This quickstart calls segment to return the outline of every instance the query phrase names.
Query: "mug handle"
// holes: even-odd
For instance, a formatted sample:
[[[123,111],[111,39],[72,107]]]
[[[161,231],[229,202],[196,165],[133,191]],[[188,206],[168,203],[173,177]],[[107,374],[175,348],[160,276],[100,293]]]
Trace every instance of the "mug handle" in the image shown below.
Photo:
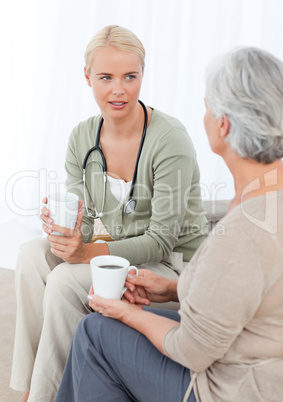
[[[136,275],[138,276],[138,272],[139,272],[137,267],[133,266],[129,266],[128,268],[128,272],[132,270],[135,270],[136,271]],[[122,297],[127,289],[127,287],[124,287],[122,294]]]

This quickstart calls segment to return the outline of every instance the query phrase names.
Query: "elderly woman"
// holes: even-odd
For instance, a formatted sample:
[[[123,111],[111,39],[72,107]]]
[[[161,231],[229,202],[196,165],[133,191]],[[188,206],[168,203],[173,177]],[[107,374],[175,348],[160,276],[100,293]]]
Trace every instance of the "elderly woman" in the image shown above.
[[[129,276],[127,285],[133,288],[133,293],[127,292],[127,301],[106,300],[90,293],[90,306],[97,312],[84,318],[77,329],[57,397],[55,402],[90,401],[199,401],[204,402],[283,401],[283,393],[283,182],[283,63],[267,52],[254,48],[240,48],[229,53],[221,60],[211,65],[207,73],[204,123],[211,149],[224,159],[234,178],[235,192],[228,214],[220,222],[222,235],[217,235],[217,226],[198,250],[178,280],[168,279],[148,271],[141,271],[139,276]],[[149,301],[178,300],[181,304],[179,312],[162,312],[137,307]]]
[[[90,41],[86,49],[84,76],[102,113],[78,124],[71,134],[66,156],[67,188],[81,199],[75,230],[58,226],[49,215],[50,211],[44,207],[42,212],[43,228],[47,235],[47,239],[36,239],[23,245],[19,254],[16,273],[17,315],[14,354],[11,381],[11,387],[26,392],[24,400],[31,402],[53,402],[59,385],[75,329],[83,316],[91,312],[87,297],[91,285],[90,260],[95,256],[108,254],[121,256],[142,268],[146,268],[169,278],[176,279],[206,237],[207,225],[200,196],[199,169],[194,148],[187,131],[180,121],[158,110],[143,104],[139,97],[143,79],[145,63],[145,50],[141,42],[134,33],[125,28],[116,25],[103,27]],[[112,241],[91,243],[95,218],[100,218]],[[65,236],[54,235],[53,231],[59,232]]]

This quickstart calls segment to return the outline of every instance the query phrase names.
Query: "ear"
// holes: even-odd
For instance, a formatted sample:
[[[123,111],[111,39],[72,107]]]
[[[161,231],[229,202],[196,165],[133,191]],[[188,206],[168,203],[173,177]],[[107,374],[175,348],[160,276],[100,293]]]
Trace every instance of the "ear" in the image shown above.
[[[219,130],[220,136],[221,138],[225,139],[229,132],[230,128],[230,123],[227,116],[225,114],[220,120]]]
[[[84,68],[84,74],[86,81],[89,87],[90,86],[91,87],[92,86],[91,83],[90,79],[86,72],[86,65]]]

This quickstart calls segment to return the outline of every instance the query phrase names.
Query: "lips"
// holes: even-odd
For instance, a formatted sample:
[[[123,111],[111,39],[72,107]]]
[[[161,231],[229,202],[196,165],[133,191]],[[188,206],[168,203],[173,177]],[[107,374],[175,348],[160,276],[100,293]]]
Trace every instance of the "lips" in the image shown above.
[[[115,106],[121,106],[126,104],[126,102],[112,102],[110,101],[109,103]]]
[[[127,106],[127,102],[119,101],[109,101],[109,104],[113,111],[114,110],[122,110]]]

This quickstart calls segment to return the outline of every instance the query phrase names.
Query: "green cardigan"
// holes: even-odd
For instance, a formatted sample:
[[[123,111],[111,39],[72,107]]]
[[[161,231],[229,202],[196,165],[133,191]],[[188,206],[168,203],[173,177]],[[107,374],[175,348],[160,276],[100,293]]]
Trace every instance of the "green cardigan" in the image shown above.
[[[105,205],[101,221],[109,233],[116,241],[107,243],[111,254],[124,257],[129,260],[131,264],[140,264],[148,262],[158,262],[169,256],[171,252],[183,253],[183,261],[189,261],[206,236],[208,230],[207,221],[204,215],[200,192],[199,182],[200,176],[194,148],[190,138],[184,126],[176,119],[157,110],[153,110],[151,121],[148,127],[138,167],[137,178],[133,196],[137,203],[134,211],[130,214],[125,214],[123,210],[124,204],[119,203],[112,194],[107,181]],[[66,156],[67,190],[75,193],[83,200],[82,164],[87,151],[95,145],[98,123],[101,116],[94,116],[80,123],[72,132],[70,138]],[[89,208],[96,208],[100,213],[102,205],[103,187],[101,159],[98,151],[90,153],[86,172],[87,194],[87,203]],[[93,219],[87,217],[84,208],[84,215],[81,229],[84,243],[90,242],[93,232]]]

